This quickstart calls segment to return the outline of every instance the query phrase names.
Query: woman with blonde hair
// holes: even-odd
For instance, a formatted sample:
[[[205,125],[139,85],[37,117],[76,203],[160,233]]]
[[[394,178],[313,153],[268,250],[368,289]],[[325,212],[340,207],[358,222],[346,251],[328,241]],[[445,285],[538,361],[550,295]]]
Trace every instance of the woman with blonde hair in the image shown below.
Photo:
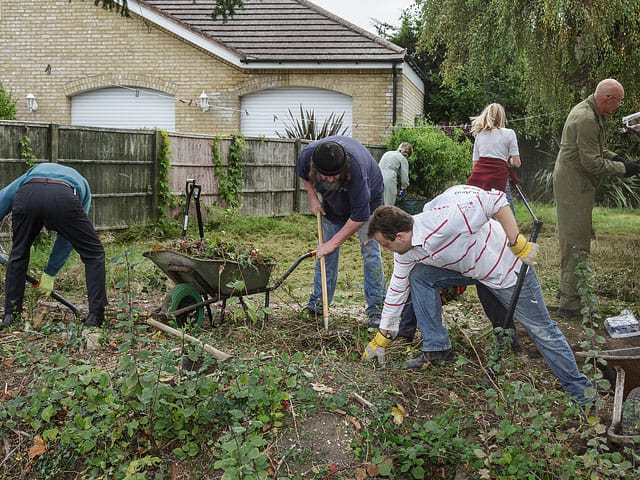
[[[472,119],[471,133],[475,138],[473,149],[473,170],[466,184],[477,186],[487,190],[496,189],[501,191],[508,192],[508,182],[511,175],[511,168],[520,168],[521,162],[516,134],[512,129],[505,128],[506,122],[506,115],[503,105],[496,103],[488,104],[479,116]]]
[[[380,160],[379,165],[383,175],[384,187],[384,205],[395,205],[398,192],[398,182],[402,193],[409,185],[409,172],[408,159],[413,153],[412,145],[407,142],[401,143],[396,151],[389,151],[384,154]]]

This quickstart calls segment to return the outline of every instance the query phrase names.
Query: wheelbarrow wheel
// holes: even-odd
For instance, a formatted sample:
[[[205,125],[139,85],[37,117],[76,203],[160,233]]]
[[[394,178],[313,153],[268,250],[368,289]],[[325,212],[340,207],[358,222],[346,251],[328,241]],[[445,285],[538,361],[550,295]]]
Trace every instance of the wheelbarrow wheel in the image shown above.
[[[170,313],[194,305],[202,301],[202,296],[198,291],[188,284],[179,284],[167,293],[161,308],[161,312]],[[180,328],[188,327],[194,330],[201,328],[204,316],[204,307],[197,308],[174,317],[170,317],[169,323],[173,326]]]

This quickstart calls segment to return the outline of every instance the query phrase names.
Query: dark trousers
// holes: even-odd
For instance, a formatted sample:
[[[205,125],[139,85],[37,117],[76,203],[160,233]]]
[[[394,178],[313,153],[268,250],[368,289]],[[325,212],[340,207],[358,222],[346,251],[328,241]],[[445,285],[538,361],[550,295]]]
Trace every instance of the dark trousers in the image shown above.
[[[73,190],[65,185],[36,183],[23,185],[16,194],[13,201],[12,216],[13,244],[7,267],[5,287],[5,314],[13,313],[18,316],[22,310],[26,277],[30,256],[30,249],[36,237],[43,227],[56,232],[70,242],[84,263],[90,313],[102,313],[107,303],[105,280],[105,254],[104,249],[95,230]]]
[[[504,321],[506,317],[507,310],[497,298],[491,293],[490,289],[482,284],[476,284],[477,294],[485,313],[491,322],[494,329],[499,327],[503,327]],[[417,321],[410,296],[407,304],[403,309],[399,326],[398,336],[409,338],[413,339],[417,328]],[[518,345],[519,342],[516,331],[513,341],[514,345]],[[514,328],[512,324],[509,328]]]

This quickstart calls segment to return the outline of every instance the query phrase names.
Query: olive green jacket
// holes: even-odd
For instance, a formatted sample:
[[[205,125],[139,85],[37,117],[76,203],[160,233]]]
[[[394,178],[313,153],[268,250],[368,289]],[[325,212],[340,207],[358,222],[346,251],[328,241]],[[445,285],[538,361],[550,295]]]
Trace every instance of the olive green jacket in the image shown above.
[[[604,176],[618,176],[622,177],[625,173],[624,163],[610,160],[617,154],[606,149],[604,140],[605,132],[604,124],[605,119],[598,111],[592,94],[586,99],[573,107],[566,120],[562,134],[560,148],[556,161],[553,174],[554,186],[554,195],[557,202],[567,202],[572,203],[585,202],[592,204],[595,200],[595,192],[598,178]]]

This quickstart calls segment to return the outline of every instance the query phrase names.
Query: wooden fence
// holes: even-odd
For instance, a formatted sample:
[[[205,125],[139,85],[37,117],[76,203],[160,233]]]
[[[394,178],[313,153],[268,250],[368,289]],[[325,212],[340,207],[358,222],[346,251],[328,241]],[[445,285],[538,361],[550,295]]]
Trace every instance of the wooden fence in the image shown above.
[[[0,121],[0,187],[5,186],[28,169],[28,163],[43,162],[55,162],[76,168],[87,179],[92,188],[93,202],[90,217],[98,230],[124,229],[131,226],[148,224],[154,221],[158,203],[159,182],[157,157],[161,142],[160,132],[148,130],[122,130],[9,121]],[[244,159],[242,199],[242,211],[247,214],[274,216],[285,216],[294,212],[309,213],[309,205],[307,195],[294,171],[296,158],[305,143],[300,140],[247,138]],[[169,135],[171,155],[170,190],[180,198],[185,196],[186,179],[194,179],[201,187],[201,203],[206,220],[208,207],[221,204],[211,149],[215,137],[174,133]],[[227,157],[232,139],[219,139],[223,167],[227,165]],[[386,150],[384,145],[366,146],[377,161]],[[523,180],[525,186],[534,166],[528,165]],[[181,214],[181,207],[168,214],[175,217]]]
[[[75,168],[87,179],[92,188],[93,204],[89,215],[98,230],[114,230],[154,222],[158,200],[159,184],[157,159],[161,141],[160,132],[140,130],[120,130],[8,121],[0,121],[0,188],[25,172],[31,164],[39,162],[55,162]],[[309,211],[308,200],[294,169],[298,153],[304,145],[301,141],[282,139],[245,139],[242,204],[243,213],[256,215],[283,216],[296,212],[305,213]],[[177,134],[169,134],[171,156],[170,189],[178,197],[185,197],[186,179],[194,179],[201,187],[201,203],[205,217],[209,206],[221,204],[211,149],[215,137]],[[219,141],[223,169],[227,164],[227,157],[232,139],[224,138]],[[369,149],[377,159],[384,153],[384,146],[375,146]],[[173,217],[181,214],[181,207],[170,213]]]

